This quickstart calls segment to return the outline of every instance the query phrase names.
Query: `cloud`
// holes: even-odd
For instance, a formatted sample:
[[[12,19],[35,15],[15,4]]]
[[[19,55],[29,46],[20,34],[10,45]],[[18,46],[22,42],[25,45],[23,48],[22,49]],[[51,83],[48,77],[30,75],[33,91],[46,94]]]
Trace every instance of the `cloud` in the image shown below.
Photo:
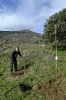
[[[1,9],[0,7],[0,30],[16,30],[29,29],[33,31],[40,32],[42,32],[43,26],[46,21],[47,18],[49,18],[49,16],[53,16],[51,15],[63,9],[66,5],[65,6],[66,2],[65,0],[63,3],[63,0],[50,0],[52,1],[46,0],[12,0],[13,7],[11,7],[12,5],[9,6],[12,8],[8,8],[3,2]]]

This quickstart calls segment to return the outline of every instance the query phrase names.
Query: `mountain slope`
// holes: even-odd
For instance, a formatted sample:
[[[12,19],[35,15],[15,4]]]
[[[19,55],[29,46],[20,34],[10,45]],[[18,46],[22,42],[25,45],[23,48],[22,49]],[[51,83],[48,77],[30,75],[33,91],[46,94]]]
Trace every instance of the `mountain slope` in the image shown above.
[[[23,30],[21,31],[0,31],[0,40],[5,40],[7,42],[22,42],[25,43],[23,42],[31,43],[42,40],[42,38],[41,34],[34,32],[33,32],[29,30]]]

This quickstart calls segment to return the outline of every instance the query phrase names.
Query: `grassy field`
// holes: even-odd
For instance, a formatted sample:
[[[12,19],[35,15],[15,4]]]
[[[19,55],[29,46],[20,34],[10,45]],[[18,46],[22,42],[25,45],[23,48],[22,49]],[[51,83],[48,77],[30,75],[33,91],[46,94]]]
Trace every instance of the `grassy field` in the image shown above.
[[[57,69],[56,66],[55,55],[55,51],[52,47],[48,45],[36,44],[20,44],[20,50],[23,56],[23,58],[22,60],[19,56],[18,59],[18,68],[20,71],[11,75],[10,74],[9,60],[10,54],[12,50],[16,46],[9,44],[5,44],[5,46],[1,47],[0,56],[0,100],[66,100],[66,51],[64,50],[58,50],[58,54]],[[20,91],[20,87],[18,86],[22,83],[24,83],[28,86],[32,88],[28,89],[26,90],[28,91],[22,92]]]

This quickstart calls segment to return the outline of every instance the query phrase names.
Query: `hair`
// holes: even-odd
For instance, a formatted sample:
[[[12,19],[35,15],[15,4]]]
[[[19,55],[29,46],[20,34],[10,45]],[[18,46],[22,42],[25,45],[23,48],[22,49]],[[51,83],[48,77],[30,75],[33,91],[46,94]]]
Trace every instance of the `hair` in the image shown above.
[[[19,46],[17,46],[15,47],[19,49]]]

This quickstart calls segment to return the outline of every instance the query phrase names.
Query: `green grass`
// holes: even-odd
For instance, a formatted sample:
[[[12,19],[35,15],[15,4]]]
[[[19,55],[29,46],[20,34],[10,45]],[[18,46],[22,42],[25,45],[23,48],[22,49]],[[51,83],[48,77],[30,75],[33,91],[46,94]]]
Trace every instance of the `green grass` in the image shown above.
[[[55,50],[54,50],[48,46],[46,47],[40,46],[42,45],[34,44],[21,44],[20,49],[21,52],[24,57],[24,60],[19,57],[18,57],[17,61],[18,59],[18,69],[24,68],[23,67],[25,64],[26,69],[24,69],[21,71],[25,73],[20,75],[11,76],[9,70],[10,70],[9,67],[9,59],[10,53],[12,50],[12,48],[9,48],[8,52],[7,52],[0,57],[0,100],[49,100],[48,97],[49,96],[51,98],[47,92],[48,91],[47,88],[51,90],[49,86],[49,82],[51,81],[53,86],[53,81],[54,82],[56,82],[61,80],[65,80],[61,83],[61,87],[62,87],[64,83],[64,92],[66,88],[66,80],[65,81],[66,76],[66,51],[63,51],[59,50],[58,52],[58,56],[59,58],[57,62],[57,67],[56,69],[55,58]],[[20,83],[24,83],[32,87],[32,90],[28,90],[25,92],[24,93],[20,91],[19,85]],[[38,90],[38,85],[43,86],[43,85],[47,86],[45,92],[44,94],[44,90],[41,90],[42,88]],[[34,53],[38,55],[36,56],[32,56],[28,58],[26,55],[29,54],[30,56],[31,52],[33,55]],[[55,89],[53,87],[51,88]],[[13,46],[14,48],[14,45]]]

